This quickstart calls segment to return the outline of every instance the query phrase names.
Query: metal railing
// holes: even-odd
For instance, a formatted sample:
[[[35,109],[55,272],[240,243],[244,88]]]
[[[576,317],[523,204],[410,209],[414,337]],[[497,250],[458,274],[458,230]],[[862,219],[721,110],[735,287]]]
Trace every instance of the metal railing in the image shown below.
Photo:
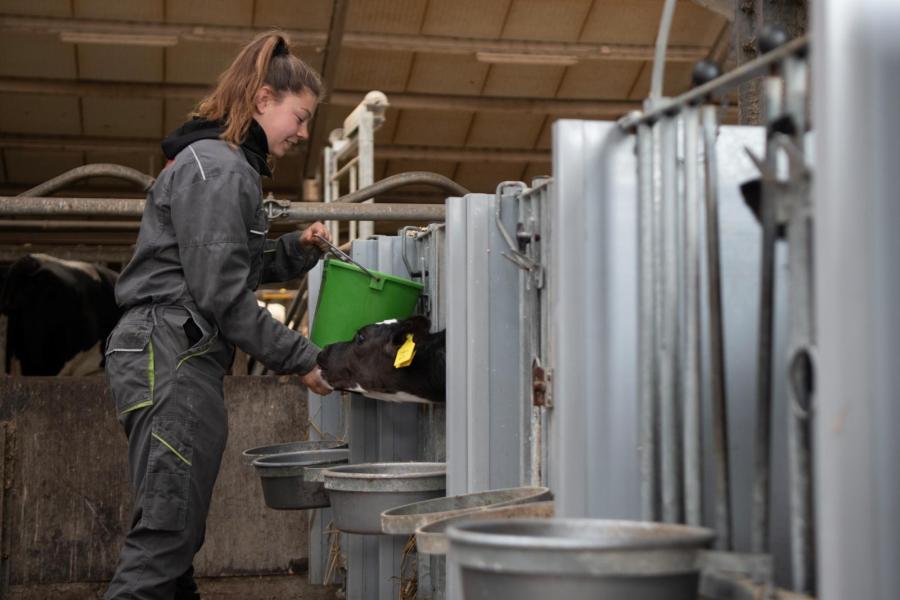
[[[700,431],[703,376],[701,289],[706,289],[713,429],[715,488],[715,520],[719,549],[733,550],[733,524],[729,456],[720,264],[720,240],[718,231],[716,143],[719,109],[711,101],[755,76],[764,75],[766,156],[749,155],[761,174],[759,185],[742,188],[761,225],[761,251],[755,451],[750,545],[755,553],[769,553],[773,368],[783,368],[788,375],[788,448],[793,589],[811,593],[815,588],[811,436],[813,331],[810,324],[813,313],[810,173],[804,151],[804,135],[808,128],[808,38],[800,38],[777,46],[780,34],[772,28],[761,35],[762,56],[721,77],[709,62],[697,64],[694,89],[674,98],[650,97],[643,112],[632,113],[618,121],[621,130],[635,135],[638,160],[640,271],[640,338],[641,460],[643,514],[646,519],[701,524],[702,469]],[[775,243],[781,237],[786,238],[789,257],[790,325],[787,364],[774,366]]]

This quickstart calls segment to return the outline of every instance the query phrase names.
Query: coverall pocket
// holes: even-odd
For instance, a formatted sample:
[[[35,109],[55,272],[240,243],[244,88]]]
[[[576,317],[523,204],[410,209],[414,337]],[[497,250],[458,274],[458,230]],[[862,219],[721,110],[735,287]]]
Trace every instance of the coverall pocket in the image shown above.
[[[122,322],[114,329],[107,340],[106,361],[106,369],[109,376],[111,391],[115,401],[118,414],[120,418],[132,411],[151,406],[153,402],[155,383],[154,349],[151,338],[154,326],[151,319],[136,321]]]
[[[186,527],[193,451],[192,443],[193,433],[193,424],[189,418],[172,415],[157,415],[152,418],[150,446],[142,505],[142,524],[151,530],[180,531]]]

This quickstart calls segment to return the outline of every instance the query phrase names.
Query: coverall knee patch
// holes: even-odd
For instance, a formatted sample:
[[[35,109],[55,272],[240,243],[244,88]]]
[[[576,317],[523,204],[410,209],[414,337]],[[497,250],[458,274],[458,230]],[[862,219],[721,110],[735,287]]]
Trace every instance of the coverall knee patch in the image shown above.
[[[155,415],[152,420],[150,446],[142,505],[142,524],[151,530],[181,531],[186,527],[193,453],[193,424],[190,418],[177,415]]]

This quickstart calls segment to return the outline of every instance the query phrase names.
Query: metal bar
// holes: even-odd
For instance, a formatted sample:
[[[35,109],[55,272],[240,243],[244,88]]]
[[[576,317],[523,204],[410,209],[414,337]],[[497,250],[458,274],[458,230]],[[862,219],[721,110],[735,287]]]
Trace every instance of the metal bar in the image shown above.
[[[641,476],[642,518],[649,521],[659,521],[658,421],[657,414],[658,403],[656,339],[655,314],[654,224],[653,191],[654,156],[653,132],[650,125],[642,124],[638,127],[637,138],[639,181],[640,288],[639,391],[640,396]]]
[[[727,409],[724,330],[722,300],[718,205],[718,171],[716,143],[718,125],[715,106],[703,106],[702,119],[704,142],[707,271],[708,281],[710,364],[713,441],[715,469],[715,526],[717,534],[716,544],[718,549],[728,551],[732,550],[732,529]]]
[[[473,96],[408,93],[391,93],[390,103],[392,108],[399,109],[449,111],[494,112],[543,115],[551,114],[556,117],[613,118],[641,108],[641,102],[625,100],[587,100]],[[210,91],[206,85],[170,83],[151,83],[135,81],[120,82],[9,77],[0,77],[0,92],[15,93],[76,96],[178,99],[197,101]],[[356,107],[365,96],[363,92],[336,90],[328,92],[328,104],[344,107]],[[159,151],[159,139],[149,140],[155,150]]]
[[[661,196],[663,223],[662,255],[663,259],[662,282],[662,326],[659,348],[659,363],[660,367],[659,388],[661,415],[662,515],[665,522],[681,522],[683,512],[680,470],[680,447],[676,382],[678,359],[677,336],[678,302],[677,185],[676,160],[677,124],[671,117],[660,121],[661,149]]]
[[[334,202],[345,203],[360,203],[379,194],[409,185],[423,184],[432,186],[443,190],[455,197],[465,196],[470,191],[443,175],[431,172],[417,171],[415,172],[405,172],[390,176],[360,190],[335,199]]]
[[[404,145],[379,145],[377,152],[379,159],[411,159],[447,162],[521,163],[526,162],[549,163],[552,159],[549,151],[525,149],[483,148],[459,148],[432,146]],[[32,150],[36,149],[60,151],[107,151],[159,153],[159,140],[152,138],[125,138],[86,136],[57,136],[23,135],[3,132],[0,136],[0,148]],[[288,155],[300,155],[304,150],[302,146]],[[343,158],[348,148],[344,147],[339,158]],[[604,115],[608,117],[616,117],[622,113]]]
[[[365,204],[294,202],[276,222],[309,222],[319,220],[347,221],[365,218],[378,221],[425,221],[432,222],[443,221],[445,212],[444,205],[428,204],[405,204],[399,203]],[[0,216],[115,217],[129,217],[138,218],[142,215],[144,199],[92,198],[42,198],[0,197]],[[121,221],[122,225],[136,225],[136,221]],[[65,221],[65,223],[99,223],[88,221]],[[26,221],[6,221],[6,223],[23,223]]]
[[[49,195],[73,183],[92,177],[110,177],[134,182],[141,187],[142,191],[146,191],[154,183],[154,178],[132,168],[120,165],[101,163],[85,165],[72,169],[19,194],[20,197],[36,197]]]
[[[756,428],[754,451],[754,476],[751,539],[751,551],[758,553],[769,552],[771,443],[772,369],[774,325],[774,284],[777,201],[775,189],[769,175],[764,173],[760,201],[762,229],[759,319],[758,328]],[[781,111],[781,79],[769,76],[764,82],[767,122],[771,123]],[[769,131],[767,137],[766,164],[771,173],[777,172],[777,147],[773,142],[773,132]]]
[[[728,73],[705,84],[694,88],[687,92],[669,100],[662,100],[651,109],[643,113],[632,113],[622,118],[619,122],[619,126],[624,129],[631,129],[642,123],[655,121],[692,103],[700,102],[710,96],[717,97],[735,86],[768,70],[770,66],[781,61],[788,56],[806,51],[809,46],[809,39],[805,36],[793,40],[766,54],[733,70]]]
[[[322,56],[322,79],[327,82],[336,80],[337,69],[342,48],[346,18],[350,0],[332,0],[330,22]],[[325,129],[327,125],[329,107],[330,103],[322,102],[318,106],[310,126],[309,136],[306,155],[301,177],[301,181],[315,176],[320,162],[322,149],[327,143],[328,133]]]
[[[0,220],[0,231],[32,231],[36,230],[53,231],[137,231],[141,224],[136,221],[74,221],[20,220]]]
[[[650,97],[651,102],[656,102],[662,97],[663,89],[663,82],[668,41],[670,31],[675,9],[676,0],[665,0],[662,11],[660,23],[657,34],[651,78]]]
[[[792,580],[794,592],[815,593],[815,542],[812,473],[812,437],[811,422],[814,409],[814,376],[811,359],[815,342],[812,324],[815,318],[815,305],[813,293],[812,264],[813,243],[810,193],[803,153],[798,156],[789,155],[790,213],[787,232],[789,257],[790,297],[790,338],[788,344],[788,441],[790,486]],[[802,148],[806,126],[806,111],[808,74],[805,59],[792,57],[785,60],[783,71],[785,86],[785,112],[794,122],[794,134],[790,137],[797,148]]]
[[[475,54],[479,52],[536,55],[566,55],[582,60],[647,61],[653,58],[653,47],[649,45],[608,43],[572,43],[514,40],[496,40],[458,37],[349,31],[343,34],[343,45],[350,48],[383,51],[425,52],[448,54]],[[49,18],[6,15],[0,17],[0,31],[45,34],[57,34],[73,32],[102,34],[174,36],[185,41],[208,42],[245,43],[268,28],[215,25],[198,26],[185,24],[153,23],[139,23],[127,21]],[[284,29],[295,46],[321,48],[328,41],[326,32],[294,29]],[[692,62],[703,58],[708,48],[698,45],[680,45],[669,49],[670,60]]]
[[[374,115],[367,107],[359,116],[357,135],[358,154],[360,159],[351,191],[371,186],[374,182],[374,169],[375,151],[374,146],[375,122]],[[374,233],[374,224],[370,221],[362,221],[357,224],[359,237],[366,239]],[[367,203],[374,202],[370,198]]]
[[[349,160],[339,169],[333,174],[328,177],[329,182],[338,180],[345,174],[352,169],[353,166],[357,164],[359,157],[355,156]]]
[[[685,293],[683,344],[683,357],[681,379],[683,399],[685,493],[686,523],[698,526],[702,525],[701,452],[701,408],[700,403],[701,383],[700,330],[700,222],[699,153],[698,146],[700,109],[692,105],[683,112],[684,136],[684,219],[683,230],[685,260],[683,285]]]

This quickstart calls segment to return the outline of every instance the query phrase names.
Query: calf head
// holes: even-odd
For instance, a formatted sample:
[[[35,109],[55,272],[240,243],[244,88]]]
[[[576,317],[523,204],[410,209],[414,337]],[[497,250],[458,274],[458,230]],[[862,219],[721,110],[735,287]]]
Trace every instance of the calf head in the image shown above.
[[[443,402],[445,394],[445,355],[444,332],[429,334],[430,322],[426,317],[415,316],[404,320],[368,325],[359,329],[352,340],[329,345],[320,353],[317,360],[324,378],[336,389],[360,392],[369,395],[406,393],[418,399]],[[398,352],[411,334],[415,345],[415,355],[410,365],[399,369],[394,365]]]

